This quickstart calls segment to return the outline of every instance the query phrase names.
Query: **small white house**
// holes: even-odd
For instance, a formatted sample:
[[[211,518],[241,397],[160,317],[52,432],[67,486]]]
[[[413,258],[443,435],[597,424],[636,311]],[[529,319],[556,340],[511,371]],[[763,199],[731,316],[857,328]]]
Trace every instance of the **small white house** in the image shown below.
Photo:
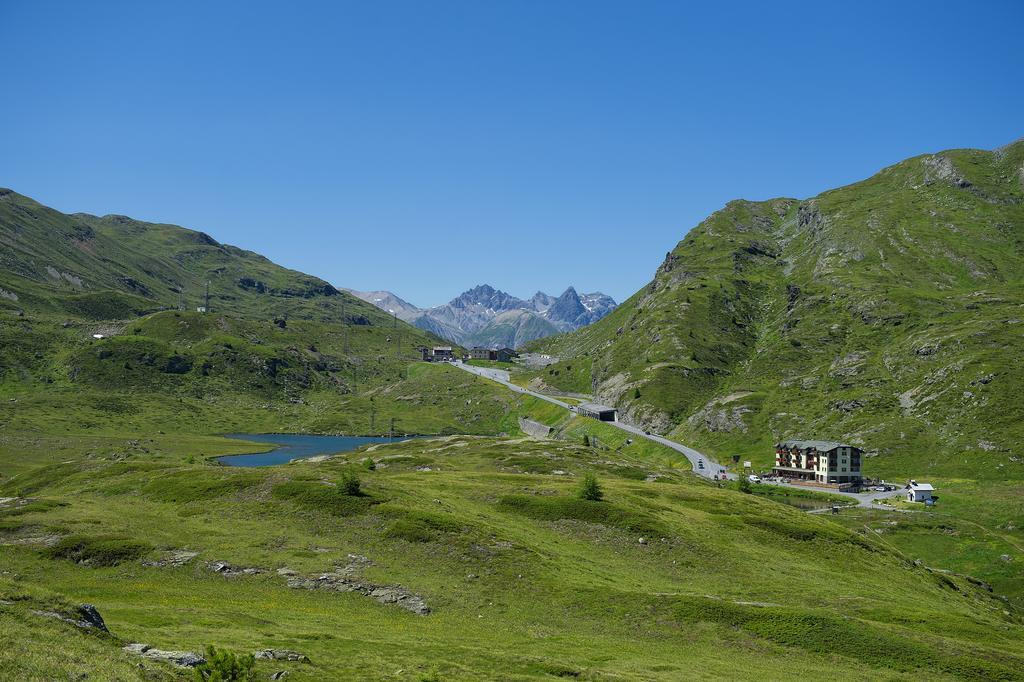
[[[927,502],[931,500],[934,489],[932,485],[927,483],[919,483],[912,479],[905,488],[908,502]]]

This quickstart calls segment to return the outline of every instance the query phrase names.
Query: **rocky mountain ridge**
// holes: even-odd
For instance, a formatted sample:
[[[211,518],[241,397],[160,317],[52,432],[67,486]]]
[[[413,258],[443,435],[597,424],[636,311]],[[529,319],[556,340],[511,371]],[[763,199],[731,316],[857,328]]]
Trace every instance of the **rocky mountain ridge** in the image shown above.
[[[613,310],[616,304],[612,298],[599,292],[580,294],[571,285],[558,298],[539,291],[527,301],[485,284],[473,287],[443,305],[425,309],[418,308],[390,292],[384,291],[363,292],[347,290],[357,297],[390,312],[422,329],[467,346],[478,345],[493,347],[517,347],[528,342],[558,333],[577,329],[600,319]]]

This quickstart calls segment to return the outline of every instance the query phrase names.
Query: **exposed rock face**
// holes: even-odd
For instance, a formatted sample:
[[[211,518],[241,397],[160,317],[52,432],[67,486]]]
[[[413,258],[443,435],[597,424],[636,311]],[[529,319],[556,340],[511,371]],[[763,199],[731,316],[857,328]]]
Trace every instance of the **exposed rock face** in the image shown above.
[[[82,621],[88,624],[88,626],[107,632],[108,630],[103,619],[94,605],[90,604],[84,604],[79,607],[79,613],[82,617]]]
[[[936,155],[925,158],[924,163],[925,169],[925,183],[928,184],[939,181],[948,182],[959,188],[968,188],[972,186],[970,182],[963,177],[949,158],[943,155]]]
[[[706,406],[689,418],[689,423],[693,428],[702,427],[708,431],[715,432],[730,432],[736,430],[746,432],[748,428],[742,416],[753,411],[746,406],[726,407],[720,407],[715,404]]]

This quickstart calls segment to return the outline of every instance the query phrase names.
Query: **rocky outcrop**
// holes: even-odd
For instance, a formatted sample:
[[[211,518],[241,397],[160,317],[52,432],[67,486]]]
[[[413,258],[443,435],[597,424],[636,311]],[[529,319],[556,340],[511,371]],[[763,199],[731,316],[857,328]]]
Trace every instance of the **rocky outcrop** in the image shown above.
[[[937,182],[947,182],[957,187],[965,189],[971,187],[972,183],[962,176],[951,160],[947,157],[943,155],[928,156],[924,160],[925,171],[924,180],[925,184],[931,184]]]
[[[88,604],[83,604],[77,608],[75,612],[70,614],[54,611],[32,610],[31,612],[35,615],[43,617],[54,618],[84,629],[92,629],[104,632],[109,632],[105,623],[95,606]]]
[[[307,656],[296,651],[284,649],[266,649],[260,651],[254,652],[254,658],[258,660],[274,660],[298,662],[310,662]]]
[[[121,648],[127,652],[142,656],[151,660],[169,663],[178,667],[193,668],[206,663],[206,658],[200,654],[194,652],[161,650],[142,643],[132,643]]]
[[[373,599],[382,604],[392,604],[422,616],[431,612],[423,597],[415,594],[400,585],[379,585],[357,578],[356,573],[362,568],[371,564],[370,560],[365,556],[350,554],[346,565],[336,567],[334,571],[314,576],[301,576],[292,571],[287,582],[288,587],[295,589],[320,590],[338,592],[357,592]]]
[[[266,570],[258,567],[237,567],[223,561],[214,561],[207,564],[209,570],[227,577],[232,577],[246,575],[258,575],[264,573]]]
[[[199,553],[183,550],[171,550],[164,553],[160,558],[142,562],[144,566],[155,567],[181,567],[191,562]]]
[[[711,403],[700,410],[688,419],[689,425],[693,428],[700,428],[712,432],[729,432],[737,430],[745,433],[748,427],[742,416],[753,411],[746,406],[722,407],[715,403]]]
[[[378,585],[355,578],[341,570],[310,577],[298,576],[288,579],[287,586],[296,589],[318,590],[340,592],[357,592],[373,599],[382,604],[393,604],[419,615],[428,615],[431,611],[422,597],[413,593],[400,585]]]

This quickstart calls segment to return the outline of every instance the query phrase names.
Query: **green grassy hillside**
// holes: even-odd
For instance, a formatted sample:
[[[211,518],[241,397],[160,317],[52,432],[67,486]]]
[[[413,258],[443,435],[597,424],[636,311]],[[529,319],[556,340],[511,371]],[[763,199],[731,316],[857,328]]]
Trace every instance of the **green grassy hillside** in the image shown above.
[[[0,578],[0,621],[6,644],[0,651],[0,675],[6,679],[61,679],[87,672],[90,679],[183,678],[186,672],[121,651],[123,644],[139,641],[164,650],[197,651],[210,643],[242,654],[268,648],[298,650],[309,662],[259,661],[260,677],[286,669],[294,680],[343,679],[451,680],[756,678],[859,679],[1022,679],[1024,642],[1021,618],[976,582],[915,564],[874,535],[764,499],[724,490],[660,464],[656,456],[618,454],[613,462],[603,450],[570,443],[461,437],[375,446],[324,462],[245,470],[190,463],[176,451],[87,456],[95,444],[69,441],[61,462],[20,473],[1,484],[0,527],[5,572]],[[333,580],[397,591],[429,609],[425,616],[359,591],[325,589]],[[102,636],[46,614],[72,614],[82,602],[95,604],[111,633]],[[573,491],[585,473],[595,473],[606,494],[602,502],[578,500]],[[354,472],[361,480],[360,495],[345,494],[343,484]],[[178,567],[166,562],[182,551],[197,553]]]
[[[0,190],[0,310],[22,311],[31,318],[45,314],[97,320],[124,319],[163,309],[178,308],[194,310],[205,302],[205,289],[208,282],[211,312],[266,320],[299,318],[358,325],[392,324],[390,315],[330,285],[323,280],[278,266],[258,254],[216,241],[211,235],[172,225],[148,223],[117,215],[63,214],[6,188]]]
[[[886,169],[867,180],[805,200],[734,201],[692,230],[666,257],[651,283],[598,323],[569,334],[533,343],[530,347],[564,358],[541,374],[545,382],[567,391],[594,384],[602,400],[617,404],[629,419],[725,458],[736,453],[762,467],[772,464],[774,442],[790,437],[841,439],[863,446],[869,454],[866,471],[891,478],[910,475],[1019,480],[1024,477],[1024,402],[1019,399],[1024,382],[1019,356],[1024,350],[1024,142],[995,151],[956,150],[913,158]]]

